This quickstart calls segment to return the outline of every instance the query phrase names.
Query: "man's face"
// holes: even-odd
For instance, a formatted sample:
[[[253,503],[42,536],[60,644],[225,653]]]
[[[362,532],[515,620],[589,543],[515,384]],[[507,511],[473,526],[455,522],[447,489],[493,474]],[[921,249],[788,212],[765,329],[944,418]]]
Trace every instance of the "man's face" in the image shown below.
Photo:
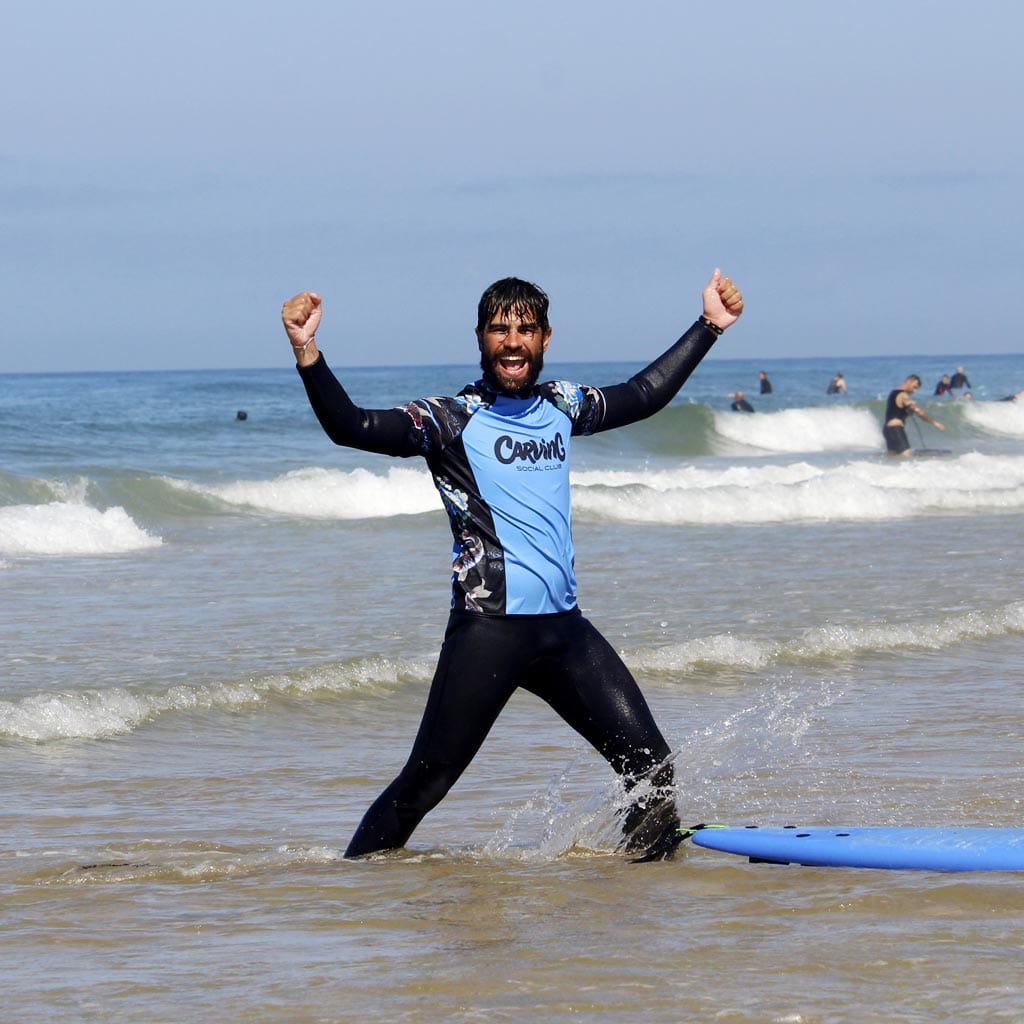
[[[532,318],[523,319],[512,313],[496,312],[483,330],[476,330],[481,356],[481,368],[505,393],[516,394],[528,391],[536,381],[543,367],[543,357],[551,336],[550,327],[543,331]]]

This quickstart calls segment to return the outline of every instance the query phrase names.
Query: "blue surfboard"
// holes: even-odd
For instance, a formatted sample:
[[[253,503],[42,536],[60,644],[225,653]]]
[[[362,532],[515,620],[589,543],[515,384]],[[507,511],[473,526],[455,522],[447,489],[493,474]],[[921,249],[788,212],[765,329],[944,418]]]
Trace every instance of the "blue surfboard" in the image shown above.
[[[747,857],[753,862],[890,869],[914,869],[952,872],[973,871],[1024,871],[1024,828],[875,826],[842,828],[821,826],[733,827],[712,825],[695,828],[691,837],[693,843],[702,847]]]

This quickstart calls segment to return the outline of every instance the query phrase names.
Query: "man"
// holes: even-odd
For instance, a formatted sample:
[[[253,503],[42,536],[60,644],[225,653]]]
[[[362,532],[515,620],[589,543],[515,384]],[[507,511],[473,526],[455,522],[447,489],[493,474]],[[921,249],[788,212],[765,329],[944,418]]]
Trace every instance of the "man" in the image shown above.
[[[827,386],[826,393],[830,395],[842,393],[847,394],[848,390],[843,373],[841,371],[836,373]]]
[[[759,371],[760,391],[761,394],[771,394],[773,390],[772,385],[765,371]]]
[[[730,407],[732,411],[747,412],[752,413],[755,409],[745,397],[745,393],[741,390],[737,390],[733,396],[734,400]]]
[[[972,388],[963,366],[958,366],[950,382],[950,388],[955,391],[966,388]]]
[[[542,698],[610,763],[633,796],[623,821],[624,847],[641,860],[671,858],[680,839],[672,788],[671,753],[633,677],[612,647],[582,615],[577,605],[570,509],[569,458],[572,437],[608,430],[643,419],[667,405],[717,339],[741,314],[744,300],[735,285],[717,269],[703,292],[703,314],[669,350],[625,383],[600,389],[563,381],[537,383],[551,336],[547,297],[537,286],[512,277],[495,282],[480,298],[476,334],[483,376],[454,397],[421,399],[394,410],[366,410],[356,407],[328,367],[314,339],[323,315],[320,296],[304,291],[284,304],[282,316],[311,405],[326,433],[335,443],[385,455],[424,457],[447,511],[454,540],[451,614],[418,734],[404,769],[368,810],[345,852],[348,858],[401,848],[425,815],[446,795],[475,755],[508,699],[519,686]]]
[[[912,452],[905,428],[908,415],[915,415],[944,432],[944,425],[927,414],[914,403],[911,397],[921,385],[921,379],[915,374],[908,376],[902,385],[890,392],[887,401],[883,431],[888,453],[899,456],[910,456]]]

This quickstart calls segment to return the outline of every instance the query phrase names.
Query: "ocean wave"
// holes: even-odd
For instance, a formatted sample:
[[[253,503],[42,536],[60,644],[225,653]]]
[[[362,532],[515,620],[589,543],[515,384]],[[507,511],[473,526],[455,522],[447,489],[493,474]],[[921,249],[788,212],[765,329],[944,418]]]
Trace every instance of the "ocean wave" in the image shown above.
[[[84,494],[84,487],[79,483],[77,488],[70,489],[68,484],[43,479],[20,477],[0,472],[0,507],[15,505],[43,503],[67,500],[73,497],[81,501]]]
[[[940,460],[859,460],[827,468],[808,464],[735,466],[719,470],[688,468],[655,472],[585,472],[574,477],[574,507],[577,515],[604,520],[661,524],[757,524],[844,520],[865,521],[907,518],[919,515],[1024,510],[1024,457],[971,454]]]
[[[14,505],[0,508],[0,553],[10,556],[86,556],[128,553],[159,546],[163,541],[137,525],[123,507],[115,506],[102,511],[80,501],[55,501],[42,504]]]
[[[776,410],[759,406],[755,414],[739,413],[694,403],[673,405],[654,418],[629,428],[641,448],[654,455],[739,455],[885,451],[881,426],[885,400],[880,399],[842,405],[812,405]],[[963,447],[997,439],[1024,437],[1024,403],[994,401],[946,402],[921,400],[930,414],[944,423],[946,433],[939,435],[912,419],[909,433],[912,438],[933,440],[941,436],[943,445]]]
[[[263,707],[275,701],[339,697],[346,694],[380,696],[410,683],[427,684],[433,671],[433,659],[396,659],[374,656],[253,679],[201,684],[177,684],[156,692],[135,692],[125,686],[78,692],[40,693],[14,701],[0,700],[0,736],[40,743],[72,739],[102,739],[133,732],[167,714]],[[622,652],[625,661],[633,672],[676,679],[699,672],[734,671],[760,672],[799,662],[839,663],[867,654],[883,654],[904,650],[946,651],[974,641],[1024,634],[1024,600],[985,610],[974,610],[922,621],[823,624],[777,640],[728,633],[707,636],[664,646]]]
[[[637,463],[635,469],[584,469],[572,472],[574,514],[578,519],[668,525],[746,525],[844,521],[879,521],[929,515],[1024,511],[1024,456],[971,453],[934,459],[895,460],[882,455],[836,462],[734,460],[730,465]],[[379,474],[360,467],[351,471],[314,467],[292,471],[268,480],[246,479],[214,484],[170,477],[122,476],[101,484],[82,478],[66,484],[38,480],[30,496],[40,501],[0,507],[0,555],[85,555],[137,551],[163,543],[136,523],[136,517],[156,521],[181,515],[239,513],[339,520],[362,520],[437,513],[443,507],[426,468],[401,466]]]
[[[179,684],[157,692],[135,692],[125,687],[71,692],[34,694],[17,701],[0,701],[0,736],[40,742],[69,739],[101,739],[131,732],[165,714],[201,710],[230,710],[263,705],[272,700],[356,691],[374,693],[387,691],[407,682],[429,678],[431,666],[424,662],[403,659],[365,658],[338,665],[321,666],[285,675],[272,675],[257,679],[193,685]]]
[[[977,610],[945,616],[937,620],[900,623],[879,622],[856,625],[828,624],[812,628],[785,640],[761,640],[728,634],[709,636],[652,650],[637,651],[626,655],[627,662],[634,670],[675,676],[703,669],[734,669],[758,671],[785,663],[816,661],[837,662],[867,653],[884,653],[902,650],[923,650],[938,651],[956,648],[966,642],[1024,633],[1024,602],[1014,602],[987,611]]]
[[[963,415],[966,422],[988,433],[1013,437],[1024,437],[1024,401],[999,401],[963,403]]]
[[[761,413],[752,415],[718,411],[714,412],[714,429],[723,438],[748,448],[771,452],[784,453],[872,450],[879,450],[884,446],[878,418],[866,409],[849,407],[833,408],[817,408],[813,407]]]
[[[673,404],[654,417],[609,434],[599,434],[582,442],[585,446],[620,451],[631,449],[648,456],[698,457],[704,455],[753,455],[769,453],[792,454],[805,453],[882,451],[884,446],[877,404],[840,406],[810,406],[778,410],[759,410],[754,414],[738,413],[692,401]]]
[[[52,856],[43,866],[28,867],[10,880],[18,884],[60,886],[105,885],[128,883],[190,884],[214,882],[313,865],[341,862],[341,849],[326,846],[264,845],[227,845],[198,841],[162,841],[150,840],[97,849],[90,853],[90,863],[74,862],[69,864]]]
[[[441,502],[427,470],[400,467],[392,468],[381,476],[364,469],[345,471],[313,467],[290,472],[270,480],[242,480],[220,485],[207,485],[165,478],[165,482],[171,487],[212,498],[227,505],[269,513],[327,519],[354,519],[412,515],[441,509]]]

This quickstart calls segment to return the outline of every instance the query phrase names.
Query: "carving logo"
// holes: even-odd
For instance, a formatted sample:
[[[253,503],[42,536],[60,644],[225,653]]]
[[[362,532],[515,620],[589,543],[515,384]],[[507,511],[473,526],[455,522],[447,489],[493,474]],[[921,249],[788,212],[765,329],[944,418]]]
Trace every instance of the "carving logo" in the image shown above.
[[[501,463],[508,465],[517,461],[535,464],[541,461],[553,461],[564,462],[566,457],[564,442],[561,434],[557,432],[552,440],[515,441],[511,436],[503,435],[494,442],[494,454]]]

